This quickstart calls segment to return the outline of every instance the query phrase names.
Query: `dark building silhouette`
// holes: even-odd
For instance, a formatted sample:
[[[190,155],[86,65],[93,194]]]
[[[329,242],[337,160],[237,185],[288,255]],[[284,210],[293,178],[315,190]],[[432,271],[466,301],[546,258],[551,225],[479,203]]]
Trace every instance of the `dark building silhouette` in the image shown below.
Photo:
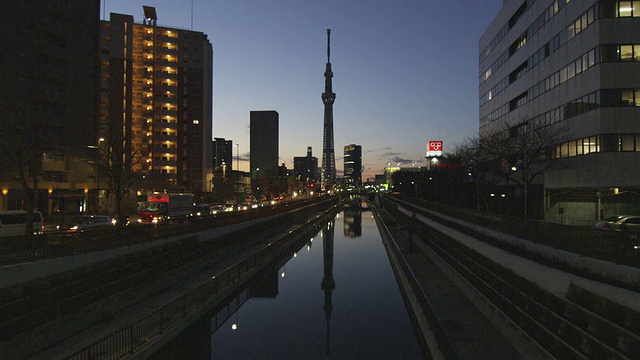
[[[39,176],[37,209],[47,213],[51,209],[51,197],[78,195],[68,207],[76,213],[81,206],[86,211],[89,204],[88,199],[96,193],[95,160],[96,152],[88,146],[96,147],[98,140],[96,132],[98,108],[98,56],[100,0],[43,1],[25,0],[4,0],[0,15],[0,28],[3,34],[0,62],[2,85],[0,89],[0,125],[5,136],[19,136],[17,131],[9,129],[10,121],[5,116],[13,116],[28,139],[38,139],[38,149],[34,149],[38,169],[31,167],[29,178],[35,173]],[[0,199],[0,209],[20,208],[24,198],[16,179],[18,166],[3,158],[0,162],[0,187],[4,190]]]
[[[293,175],[303,184],[315,183],[318,179],[317,173],[318,163],[318,159],[312,156],[312,147],[307,147],[307,155],[304,157],[294,157],[294,170]]]
[[[324,74],[325,80],[325,91],[322,95],[322,99],[324,104],[324,121],[323,142],[322,165],[322,184],[325,189],[334,185],[336,180],[336,171],[334,145],[333,118],[333,106],[336,95],[332,90],[332,80],[333,74],[330,61],[330,34],[331,30],[327,28],[327,60],[326,69]]]
[[[233,170],[233,154],[232,152],[233,148],[233,144],[232,140],[227,140],[223,138],[214,138],[213,145],[213,164],[214,168],[220,168],[223,164],[227,166],[227,170]]]
[[[213,55],[212,46],[205,33],[157,25],[155,8],[144,6],[144,23],[134,23],[134,16],[111,13],[109,21],[101,21],[100,61],[101,67],[100,129],[104,134],[112,127],[123,128],[122,137],[133,144],[136,155],[134,171],[141,173],[142,181],[137,185],[141,191],[182,191],[198,193],[211,191],[212,161],[212,71]]]
[[[344,177],[346,187],[360,188],[362,185],[362,147],[359,145],[351,144],[344,147]]]
[[[275,111],[272,110],[268,111],[250,111],[250,170],[252,182],[252,187],[255,195],[276,195],[277,191],[278,177],[279,141],[279,114]]]

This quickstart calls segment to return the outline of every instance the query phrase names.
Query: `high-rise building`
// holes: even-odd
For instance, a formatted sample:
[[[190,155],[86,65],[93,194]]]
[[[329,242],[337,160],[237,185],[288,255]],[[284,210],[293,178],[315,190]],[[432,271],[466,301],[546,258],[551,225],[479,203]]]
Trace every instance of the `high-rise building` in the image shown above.
[[[294,157],[294,170],[293,175],[304,184],[313,183],[319,180],[317,175],[318,163],[318,159],[312,155],[312,147],[307,147],[307,155],[303,157]]]
[[[21,163],[29,162],[27,178],[33,188],[33,175],[37,175],[38,203],[33,205],[48,216],[52,209],[63,211],[66,199],[70,212],[87,211],[96,188],[95,163],[95,147],[98,141],[96,132],[98,99],[98,51],[100,2],[95,0],[41,1],[5,0],[0,17],[0,29],[4,34],[0,60],[2,84],[0,88],[0,104],[2,135],[10,139],[0,137],[3,146],[22,141],[26,151],[15,156],[22,156]],[[5,153],[0,160],[0,185],[2,192],[0,199],[0,210],[24,207],[24,193],[16,179],[19,175],[18,161],[8,158]],[[33,142],[32,147],[28,146],[27,142]]]
[[[322,166],[322,184],[324,188],[330,187],[334,185],[336,180],[336,174],[333,123],[333,106],[336,95],[332,90],[332,80],[333,74],[330,61],[330,34],[331,30],[327,28],[327,60],[326,69],[324,74],[325,80],[325,90],[322,95],[322,99],[324,104],[324,120],[323,143]]]
[[[143,178],[137,185],[141,191],[177,191],[199,193],[211,191],[212,163],[212,46],[205,33],[162,26],[158,26],[155,8],[144,6],[144,22],[135,24],[133,16],[111,13],[109,21],[102,21],[100,56],[101,71],[100,132],[108,139],[115,129],[124,142],[129,142],[133,145],[134,169]]]
[[[359,145],[351,144],[344,147],[344,171],[345,185],[348,187],[360,188],[362,185],[362,147]]]
[[[214,138],[213,145],[213,164],[214,168],[221,167],[224,163],[229,171],[233,169],[233,154],[232,152],[233,144],[232,140],[227,140],[223,138]]]
[[[479,127],[481,139],[486,139],[507,128],[531,131],[547,126],[569,125],[568,140],[550,147],[547,157],[558,159],[557,165],[546,171],[539,181],[544,190],[544,196],[539,196],[547,220],[575,224],[586,225],[601,217],[619,213],[634,213],[640,211],[640,166],[640,128],[638,121],[640,116],[640,40],[637,35],[640,28],[640,1],[555,0],[551,1],[505,0],[501,9],[479,41],[480,98]]]
[[[269,111],[250,111],[250,170],[254,194],[269,195],[277,195],[277,189],[279,150],[279,113],[270,109]]]

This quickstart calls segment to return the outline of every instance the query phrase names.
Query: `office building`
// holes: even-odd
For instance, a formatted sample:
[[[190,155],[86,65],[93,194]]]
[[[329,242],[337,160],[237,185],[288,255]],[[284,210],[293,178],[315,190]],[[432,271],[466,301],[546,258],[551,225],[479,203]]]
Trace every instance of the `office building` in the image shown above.
[[[589,225],[596,219],[619,213],[635,213],[640,211],[640,166],[640,90],[640,40],[637,35],[640,28],[640,1],[505,0],[501,9],[479,41],[480,137],[486,139],[507,128],[534,130],[541,127],[567,124],[569,128],[565,141],[550,147],[546,159],[556,159],[555,165],[536,180],[545,194],[532,201],[539,202],[546,220],[579,225]]]
[[[319,179],[317,173],[318,165],[318,161],[317,157],[312,156],[312,147],[307,147],[307,155],[303,157],[294,157],[294,167],[293,174],[295,178],[299,180],[302,185],[306,185],[308,184],[317,182]]]
[[[360,188],[362,185],[362,147],[359,145],[351,144],[344,147],[344,170],[345,186],[349,188]]]
[[[279,115],[276,111],[271,110],[267,111],[250,111],[250,170],[254,195],[266,195],[270,196],[277,195],[278,175],[279,145]]]
[[[205,33],[157,25],[156,8],[145,6],[143,23],[134,22],[134,16],[111,13],[109,21],[101,21],[100,63],[101,67],[100,130],[108,145],[109,138],[115,136],[117,142],[130,143],[133,147],[133,169],[142,177],[136,186],[139,193],[154,191],[203,193],[210,192],[213,171],[212,144],[212,46]]]
[[[223,138],[214,138],[213,145],[213,162],[214,170],[224,165],[226,166],[227,170],[233,169],[233,144],[232,140],[226,140]]]
[[[43,212],[48,220],[53,210],[61,214],[67,207],[74,213],[87,211],[96,188],[95,163],[96,151],[89,147],[97,144],[98,53],[100,1],[96,0],[43,1],[5,0],[0,18],[0,29],[4,35],[0,59],[2,86],[0,90],[0,104],[2,131],[0,147],[11,146],[10,152],[24,147],[24,151],[14,156],[3,155],[0,161],[0,210],[25,208],[25,194],[19,181],[18,155],[21,163],[29,163],[25,181],[34,187],[34,174],[37,174],[37,202],[33,207]],[[17,146],[20,141],[24,146]]]

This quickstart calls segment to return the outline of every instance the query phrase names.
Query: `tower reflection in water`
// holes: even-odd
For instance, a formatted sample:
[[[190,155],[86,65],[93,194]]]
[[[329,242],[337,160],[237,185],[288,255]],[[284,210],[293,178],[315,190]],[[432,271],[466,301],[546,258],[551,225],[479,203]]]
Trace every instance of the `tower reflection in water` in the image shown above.
[[[178,358],[199,359],[292,358],[419,358],[419,348],[390,264],[374,223],[368,216],[360,221],[360,212],[347,211],[335,217],[324,218],[314,231],[300,239],[271,263],[266,270],[244,284],[238,284],[239,290],[208,315],[205,323],[199,322],[196,326],[199,330],[188,331],[154,355],[154,359],[174,359]],[[345,226],[340,222],[347,222],[354,233],[364,232],[357,242],[334,229]],[[286,265],[286,276],[282,277]],[[315,251],[311,251],[315,242]]]
[[[327,324],[326,335],[327,336],[326,341],[327,341],[326,354],[330,354],[330,325],[331,315],[333,307],[332,302],[332,292],[335,287],[335,282],[333,278],[333,261],[334,237],[335,219],[331,219],[331,220],[322,231],[323,245],[323,253],[324,275],[321,285],[321,287],[324,292],[324,297],[325,299],[323,307]]]

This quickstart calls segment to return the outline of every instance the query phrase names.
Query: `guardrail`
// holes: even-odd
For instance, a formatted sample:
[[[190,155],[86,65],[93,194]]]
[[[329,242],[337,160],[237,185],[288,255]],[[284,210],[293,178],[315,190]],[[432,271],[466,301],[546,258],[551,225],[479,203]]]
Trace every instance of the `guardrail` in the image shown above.
[[[464,208],[460,208],[444,204],[430,202],[413,198],[397,197],[404,203],[415,204],[436,213],[435,215],[417,211],[427,216],[437,216],[439,221],[458,227],[455,223],[445,219],[443,215],[523,239],[582,255],[632,266],[640,267],[640,250],[634,250],[634,245],[639,244],[637,236],[628,232],[605,230],[543,222],[534,220],[527,220]],[[475,236],[479,236],[476,231]]]
[[[300,226],[276,239],[261,249],[224,270],[205,283],[177,298],[162,307],[111,335],[105,337],[86,348],[72,355],[69,359],[83,360],[87,359],[118,359],[133,353],[145,344],[186,318],[192,311],[210,301],[214,300],[217,295],[224,294],[235,284],[251,275],[258,269],[272,261],[278,253],[282,251],[294,241],[311,231],[319,231],[315,228],[325,223],[324,218],[316,217],[310,226]]]
[[[640,341],[637,330],[639,328],[633,320],[638,319],[638,314],[624,305],[611,301],[601,294],[591,292],[572,283],[567,298],[557,296],[533,283],[515,274],[507,268],[484,257],[477,252],[458,243],[447,235],[419,221],[418,226],[422,234],[429,234],[429,241],[424,241],[431,249],[474,288],[476,292],[482,295],[548,352],[550,357],[561,358],[582,358],[635,359]],[[408,218],[407,214],[392,206],[387,206],[393,215]]]
[[[149,225],[133,224],[121,227],[109,227],[77,233],[65,232],[54,232],[28,236],[0,237],[0,265],[4,265],[77,254],[104,250],[178,236],[254,220],[286,212],[303,207],[310,204],[326,200],[326,198],[320,198],[314,201],[302,201],[254,210],[231,213],[225,213],[202,217],[193,217],[184,223],[170,223],[155,225]]]

